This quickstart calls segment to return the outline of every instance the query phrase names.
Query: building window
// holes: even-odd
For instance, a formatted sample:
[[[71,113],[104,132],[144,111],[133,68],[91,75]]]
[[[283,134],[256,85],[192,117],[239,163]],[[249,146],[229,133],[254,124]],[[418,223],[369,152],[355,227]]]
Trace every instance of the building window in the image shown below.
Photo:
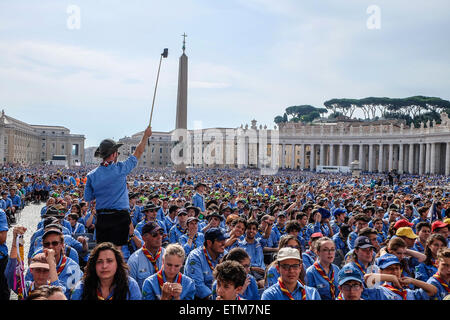
[[[72,155],[74,156],[78,156],[79,154],[79,145],[77,144],[73,144],[72,147]],[[61,146],[64,147],[64,146],[65,145]]]

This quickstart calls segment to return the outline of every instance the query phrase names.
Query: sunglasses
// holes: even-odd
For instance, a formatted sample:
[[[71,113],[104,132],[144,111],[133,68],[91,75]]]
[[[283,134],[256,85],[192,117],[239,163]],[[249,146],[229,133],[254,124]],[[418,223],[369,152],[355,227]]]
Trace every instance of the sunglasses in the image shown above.
[[[54,241],[50,242],[43,242],[43,247],[48,248],[46,247],[50,247],[50,245],[54,247],[60,244],[60,241]]]
[[[164,232],[163,230],[159,230],[151,233],[149,234],[153,237],[157,237],[158,235],[162,235],[161,236],[165,233]]]
[[[352,284],[354,285],[347,284],[343,284],[342,287],[343,290],[348,291],[353,290],[357,290],[361,288],[361,284]]]
[[[300,264],[291,264],[293,265],[285,264],[280,264],[280,266],[283,270],[288,271],[292,269],[294,270],[298,270],[300,268]]]

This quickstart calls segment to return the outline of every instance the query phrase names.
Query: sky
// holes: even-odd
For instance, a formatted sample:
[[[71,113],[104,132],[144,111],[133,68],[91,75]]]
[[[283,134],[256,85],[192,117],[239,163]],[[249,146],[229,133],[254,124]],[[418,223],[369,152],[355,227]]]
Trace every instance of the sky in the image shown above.
[[[60,125],[69,128],[73,134],[85,134],[85,147],[97,146],[104,138],[119,139],[142,131],[148,125],[160,57],[164,48],[169,48],[169,56],[162,60],[152,123],[153,132],[174,130],[177,98],[178,61],[182,51],[182,34],[186,33],[186,54],[188,58],[188,129],[222,127],[235,128],[254,120],[273,129],[275,116],[283,114],[286,107],[304,104],[322,107],[324,102],[333,98],[362,98],[370,96],[403,97],[422,95],[450,99],[450,43],[448,39],[450,28],[450,0],[419,1],[387,0],[170,0],[166,1],[140,0],[117,1],[113,0],[0,0],[0,107],[9,116],[31,124]]]

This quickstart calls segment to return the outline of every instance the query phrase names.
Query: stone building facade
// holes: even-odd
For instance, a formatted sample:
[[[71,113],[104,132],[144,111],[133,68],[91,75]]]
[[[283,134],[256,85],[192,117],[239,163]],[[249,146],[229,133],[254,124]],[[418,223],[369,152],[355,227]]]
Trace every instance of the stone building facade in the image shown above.
[[[54,155],[65,155],[69,166],[75,166],[84,164],[84,143],[85,139],[84,135],[75,134],[71,134],[69,129],[61,126],[39,125],[31,125],[6,115],[3,110],[0,117],[0,163],[3,164],[11,163],[23,165],[33,165],[44,164],[48,160],[52,160]]]
[[[297,123],[286,123],[272,129],[257,124],[256,120],[251,121],[251,126],[246,125],[239,128],[215,128],[187,131],[187,138],[185,162],[187,167],[259,168],[263,166],[315,171],[318,166],[348,166],[357,159],[361,170],[371,172],[387,172],[395,170],[400,173],[423,174],[441,174],[450,175],[450,120],[445,112],[441,116],[441,124],[423,122],[419,128],[405,126],[402,122],[393,120],[363,121],[356,120],[307,124]],[[171,151],[177,145],[171,141],[173,132],[155,132],[149,141],[149,145],[139,165],[146,167],[173,167],[176,153]],[[142,132],[130,137],[123,138],[119,142],[124,143],[122,159],[128,154],[133,152],[142,136]]]

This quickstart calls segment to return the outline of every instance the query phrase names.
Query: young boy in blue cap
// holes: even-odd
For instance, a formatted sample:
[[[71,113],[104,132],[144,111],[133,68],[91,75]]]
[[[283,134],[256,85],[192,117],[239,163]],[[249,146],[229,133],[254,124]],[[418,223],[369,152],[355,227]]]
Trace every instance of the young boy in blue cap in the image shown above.
[[[191,251],[185,263],[184,274],[185,274],[193,279],[195,283],[196,289],[195,297],[198,299],[209,299],[212,293],[212,286],[214,278],[213,275],[213,270],[218,263],[225,250],[224,244],[225,246],[226,235],[220,228],[210,228],[204,233],[205,238],[204,245]]]
[[[399,280],[400,287],[388,282],[383,283],[382,286],[388,289],[394,294],[393,296],[395,300],[428,300],[429,298],[437,293],[437,288],[431,284],[413,278],[405,277],[401,277],[401,267],[400,262],[396,256],[392,254],[385,254],[378,258],[376,261],[382,275],[391,275]],[[411,284],[420,289],[413,290],[402,287]]]

